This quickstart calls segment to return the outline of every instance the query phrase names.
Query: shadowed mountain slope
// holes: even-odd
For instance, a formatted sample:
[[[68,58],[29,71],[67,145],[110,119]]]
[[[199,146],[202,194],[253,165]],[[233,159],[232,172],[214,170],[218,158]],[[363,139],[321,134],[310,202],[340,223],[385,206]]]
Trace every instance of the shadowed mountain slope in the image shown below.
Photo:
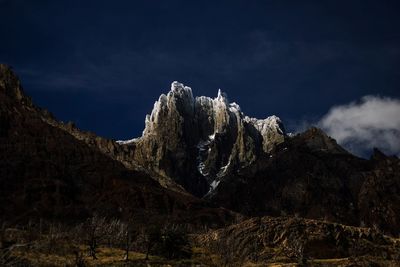
[[[120,217],[135,214],[168,218],[184,223],[220,225],[231,219],[231,213],[223,209],[213,207],[209,204],[190,195],[168,190],[162,187],[145,172],[126,168],[122,163],[111,158],[104,153],[104,148],[88,144],[83,140],[79,140],[67,131],[46,111],[35,106],[29,97],[25,95],[17,78],[8,66],[0,65],[0,206],[1,219],[6,221],[15,218],[44,218],[75,222],[94,213]],[[106,144],[113,141],[102,141]]]

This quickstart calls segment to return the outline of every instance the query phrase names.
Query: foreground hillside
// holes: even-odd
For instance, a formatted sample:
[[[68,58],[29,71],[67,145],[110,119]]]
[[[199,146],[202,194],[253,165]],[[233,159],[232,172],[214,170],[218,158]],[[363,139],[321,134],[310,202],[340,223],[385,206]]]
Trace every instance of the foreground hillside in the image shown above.
[[[220,229],[193,233],[188,236],[188,242],[181,246],[177,245],[180,239],[173,239],[175,243],[169,243],[167,247],[159,243],[153,245],[148,256],[146,251],[139,243],[151,244],[143,238],[143,233],[136,233],[128,255],[124,245],[125,238],[116,232],[111,234],[104,233],[102,238],[98,237],[99,246],[96,250],[96,258],[88,254],[89,248],[84,238],[77,234],[77,228],[60,227],[54,234],[47,233],[40,235],[32,229],[28,228],[24,230],[8,229],[5,233],[7,242],[19,241],[20,246],[15,248],[10,254],[10,262],[21,264],[25,266],[400,266],[400,240],[383,234],[375,229],[354,227],[322,221],[288,217],[257,217]],[[168,251],[173,253],[179,250],[187,255],[183,257],[171,257]]]
[[[338,264],[342,266],[373,266],[373,264],[397,266],[400,262],[400,240],[387,236],[376,230],[369,228],[352,227],[328,222],[289,217],[257,217],[228,227],[197,236],[197,242],[211,252],[219,255],[224,264],[233,265],[269,264],[286,263],[292,263],[302,265],[320,265],[328,266]]]

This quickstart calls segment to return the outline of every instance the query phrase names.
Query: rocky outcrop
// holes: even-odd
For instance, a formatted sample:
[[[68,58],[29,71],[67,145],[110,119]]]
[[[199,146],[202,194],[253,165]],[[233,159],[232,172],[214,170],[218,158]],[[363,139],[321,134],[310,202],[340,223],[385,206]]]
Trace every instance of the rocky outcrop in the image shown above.
[[[121,146],[129,147],[135,152],[132,160],[166,178],[174,180],[190,192],[198,196],[203,196],[212,192],[221,180],[229,173],[250,165],[258,158],[270,152],[276,144],[283,142],[285,138],[285,131],[279,118],[275,116],[270,117],[264,120],[259,120],[245,116],[236,103],[230,103],[226,95],[219,90],[216,98],[204,97],[193,97],[192,89],[177,82],[172,82],[171,91],[166,95],[161,95],[154,105],[153,111],[146,117],[145,128],[141,137],[127,141],[120,141]]]

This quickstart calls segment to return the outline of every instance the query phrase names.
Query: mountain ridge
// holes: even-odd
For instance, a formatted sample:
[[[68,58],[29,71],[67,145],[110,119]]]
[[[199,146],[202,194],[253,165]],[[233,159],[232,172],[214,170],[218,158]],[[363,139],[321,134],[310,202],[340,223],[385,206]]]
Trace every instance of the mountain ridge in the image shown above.
[[[19,116],[33,116],[27,114],[37,114],[34,120],[39,120],[48,125],[64,131],[89,147],[122,164],[127,169],[145,174],[165,188],[189,196],[193,194],[212,202],[216,206],[224,207],[247,216],[279,215],[298,215],[306,218],[321,219],[358,226],[363,225],[376,227],[388,233],[397,235],[400,222],[400,199],[399,159],[395,157],[388,157],[376,149],[370,160],[358,158],[339,146],[336,141],[316,127],[296,135],[286,135],[277,117],[262,121],[245,117],[236,103],[230,103],[221,91],[216,98],[199,97],[194,98],[190,88],[175,82],[167,95],[160,96],[151,115],[147,116],[143,137],[125,143],[98,137],[92,133],[80,131],[73,123],[64,123],[57,121],[51,113],[35,106],[30,98],[25,95],[18,79],[6,65],[0,65],[1,75],[0,84],[6,97],[22,106],[25,111],[21,111],[6,100],[1,116],[1,135],[5,138],[11,138],[6,129],[11,127],[10,122],[18,120]],[[270,147],[264,145],[263,140],[272,140]],[[12,108],[20,115],[15,118]],[[260,134],[265,125],[264,136]],[[270,122],[276,127],[268,127]]]

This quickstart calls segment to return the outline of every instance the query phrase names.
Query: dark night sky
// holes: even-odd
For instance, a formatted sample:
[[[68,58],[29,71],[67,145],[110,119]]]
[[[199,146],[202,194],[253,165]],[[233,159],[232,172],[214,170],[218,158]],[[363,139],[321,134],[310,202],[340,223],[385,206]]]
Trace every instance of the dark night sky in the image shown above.
[[[78,127],[109,138],[124,139],[139,136],[144,126],[144,115],[150,112],[154,102],[160,94],[168,92],[172,81],[177,80],[191,87],[196,95],[215,96],[219,87],[227,93],[231,101],[238,102],[246,114],[260,118],[275,114],[281,117],[290,128],[293,123],[322,116],[333,106],[350,102],[367,95],[378,95],[396,98],[400,97],[400,1],[318,1],[204,1],[108,1],[0,0],[0,62],[10,64],[20,77],[27,92],[37,104],[50,110],[62,121],[75,121]]]

